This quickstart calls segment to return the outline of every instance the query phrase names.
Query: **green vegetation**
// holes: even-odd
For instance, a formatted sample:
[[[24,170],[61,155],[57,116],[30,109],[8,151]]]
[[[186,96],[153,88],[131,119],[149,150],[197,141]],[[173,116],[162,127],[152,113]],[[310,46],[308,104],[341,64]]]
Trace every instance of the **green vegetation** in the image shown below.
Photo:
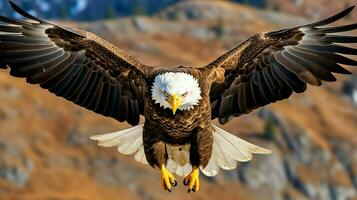
[[[267,0],[230,0],[233,1],[238,2],[240,3],[252,5],[260,8],[266,8],[267,6]]]
[[[272,140],[275,138],[275,134],[277,133],[277,125],[274,119],[270,117],[270,118],[267,119],[264,130],[264,135],[267,139]]]
[[[110,18],[116,18],[117,16],[116,12],[113,6],[109,5],[107,7],[106,14],[106,18],[112,19]]]
[[[136,1],[134,6],[133,9],[133,15],[146,15],[148,14],[143,4],[138,1]]]
[[[224,27],[224,19],[222,18],[220,18],[216,21],[218,22],[212,27],[213,32],[215,33],[217,37],[223,37],[224,35],[225,28]]]
[[[67,18],[68,20],[68,10],[67,12],[68,9],[67,4],[63,4],[61,8],[61,13],[60,14],[62,19],[66,20]]]

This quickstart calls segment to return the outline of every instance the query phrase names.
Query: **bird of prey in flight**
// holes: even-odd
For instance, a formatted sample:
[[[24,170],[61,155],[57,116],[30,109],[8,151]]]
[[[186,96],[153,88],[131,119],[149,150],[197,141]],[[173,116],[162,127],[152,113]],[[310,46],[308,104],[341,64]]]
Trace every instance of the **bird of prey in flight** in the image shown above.
[[[207,65],[199,68],[189,67],[156,67],[143,64],[125,52],[92,33],[65,27],[48,22],[31,15],[10,1],[13,9],[29,20],[19,20],[1,16],[0,35],[0,68],[9,68],[12,76],[25,78],[28,83],[37,84],[58,96],[62,97],[92,111],[134,125],[131,128],[112,133],[90,137],[104,147],[117,147],[119,152],[126,154],[134,154],[137,161],[149,165],[161,171],[161,184],[164,190],[170,191],[178,184],[173,174],[185,177],[183,181],[190,191],[199,191],[199,171],[208,176],[215,176],[221,168],[226,170],[235,169],[238,161],[249,161],[253,154],[267,154],[271,151],[247,142],[212,124],[212,120],[217,119],[222,124],[228,123],[232,118],[247,114],[260,107],[290,97],[293,92],[302,93],[307,89],[307,85],[320,86],[323,81],[331,82],[337,80],[332,73],[349,74],[341,65],[357,66],[357,62],[344,55],[357,55],[357,49],[342,45],[346,43],[357,43],[357,37],[338,34],[357,29],[357,23],[340,26],[331,26],[330,24],[344,17],[354,9],[351,7],[331,17],[311,24],[270,32],[261,33],[254,35],[236,47]],[[139,124],[140,116],[145,117],[145,123]]]

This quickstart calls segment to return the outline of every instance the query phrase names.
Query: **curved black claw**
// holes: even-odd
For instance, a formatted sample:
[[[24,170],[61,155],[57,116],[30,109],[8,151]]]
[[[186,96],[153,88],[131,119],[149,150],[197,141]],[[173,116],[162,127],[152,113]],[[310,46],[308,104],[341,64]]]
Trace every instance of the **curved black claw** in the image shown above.
[[[192,189],[188,189],[187,192],[189,193],[192,192],[190,191],[195,192],[195,189],[193,187]]]
[[[167,189],[167,190],[170,194],[172,191],[171,189]]]
[[[184,179],[183,182],[184,186],[188,186],[189,182],[189,181],[188,179],[186,184],[186,179]]]
[[[172,185],[174,187],[176,187],[178,183],[177,182],[175,179],[174,182]]]
[[[187,190],[189,194],[192,190],[192,192],[196,192],[195,189],[195,187],[191,188],[193,189],[189,189]]]

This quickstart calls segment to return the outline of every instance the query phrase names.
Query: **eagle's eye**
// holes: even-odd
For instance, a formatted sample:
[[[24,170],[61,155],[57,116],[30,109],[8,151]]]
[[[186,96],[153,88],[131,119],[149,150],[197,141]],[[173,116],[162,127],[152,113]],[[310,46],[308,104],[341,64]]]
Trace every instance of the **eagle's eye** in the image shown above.
[[[185,97],[186,97],[188,93],[189,92],[186,92],[180,96]]]
[[[165,97],[169,97],[169,94],[165,91],[164,90],[164,95]]]

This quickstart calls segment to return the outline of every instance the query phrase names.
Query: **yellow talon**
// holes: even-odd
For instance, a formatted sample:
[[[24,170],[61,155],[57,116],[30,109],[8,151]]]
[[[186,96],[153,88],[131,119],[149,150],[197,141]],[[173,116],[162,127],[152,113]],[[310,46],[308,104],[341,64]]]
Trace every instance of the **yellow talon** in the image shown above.
[[[193,169],[191,173],[185,177],[184,181],[183,182],[185,186],[188,186],[188,194],[190,191],[197,192],[199,191],[199,168],[195,166],[193,166]]]
[[[176,186],[177,184],[177,183],[173,175],[168,171],[164,165],[161,165],[160,172],[161,170],[161,185],[164,191],[165,190],[168,190],[170,193],[171,191],[172,186]]]

